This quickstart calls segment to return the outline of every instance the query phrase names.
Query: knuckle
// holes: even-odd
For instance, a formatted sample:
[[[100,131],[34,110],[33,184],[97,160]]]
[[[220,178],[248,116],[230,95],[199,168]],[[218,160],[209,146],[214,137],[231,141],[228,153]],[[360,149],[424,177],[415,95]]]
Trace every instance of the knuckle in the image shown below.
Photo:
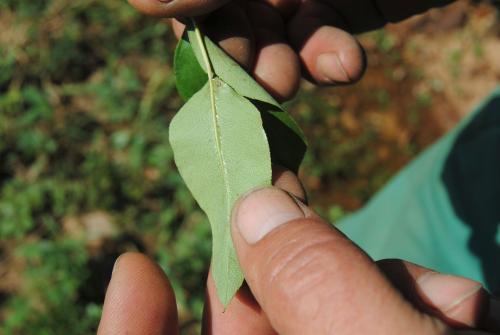
[[[336,260],[337,249],[345,245],[345,238],[336,234],[325,233],[325,227],[321,226],[315,227],[308,225],[304,225],[291,236],[283,236],[284,242],[277,248],[272,248],[265,258],[261,268],[266,288],[275,292],[283,292],[285,299],[307,299],[307,295],[314,294],[321,287],[332,279],[332,274],[340,274],[343,261]]]
[[[375,264],[345,236],[315,219],[306,219],[289,223],[287,227],[276,231],[258,245],[258,253],[253,260],[252,288],[259,302],[265,311],[280,310],[278,314],[271,313],[270,317],[279,329],[292,330],[297,334],[305,330],[312,334],[329,334],[343,326],[352,323],[352,314],[338,313],[332,321],[332,313],[341,310],[345,304],[359,304],[360,294],[356,287],[365,287],[370,280],[371,272],[360,274],[360,268],[376,271]],[[306,324],[310,326],[314,324],[314,329],[304,328]],[[286,322],[294,320],[292,326]],[[280,315],[287,315],[286,320]]]
[[[258,295],[262,300],[263,306],[286,306],[286,313],[293,316],[298,323],[302,324],[301,320],[309,320],[306,322],[316,324],[315,328],[320,334],[329,333],[328,328],[333,327],[328,321],[332,313],[342,302],[349,301],[351,292],[348,288],[350,267],[352,269],[352,260],[348,260],[343,254],[345,249],[354,246],[343,235],[332,233],[324,225],[300,224],[291,229],[295,231],[282,234],[275,239],[264,253],[258,268],[260,282]],[[278,238],[283,242],[275,243]]]
[[[320,240],[312,241],[305,243],[301,241],[291,241],[292,251],[285,255],[279,254],[273,261],[277,264],[270,273],[269,279],[271,284],[287,283],[288,289],[294,293],[294,295],[299,295],[309,288],[315,286],[324,274],[324,269],[318,266],[321,262],[322,252],[329,244],[333,242],[332,238],[328,237]]]

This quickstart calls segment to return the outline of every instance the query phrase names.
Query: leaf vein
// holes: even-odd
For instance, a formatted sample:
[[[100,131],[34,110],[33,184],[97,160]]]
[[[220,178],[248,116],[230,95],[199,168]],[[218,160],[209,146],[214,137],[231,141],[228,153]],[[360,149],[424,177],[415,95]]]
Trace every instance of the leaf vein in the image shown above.
[[[226,217],[230,220],[230,210],[231,212],[229,197],[231,193],[228,181],[229,176],[222,148],[221,134],[215,94],[214,82],[216,79],[206,48],[202,34],[198,26],[195,23],[195,31],[197,39],[207,71],[209,84],[210,100],[214,133],[216,141],[216,146],[219,163],[223,172],[223,180],[226,192],[225,206],[226,208]],[[229,260],[225,258],[225,271],[227,275],[230,271],[229,266]],[[231,244],[227,237],[224,242],[226,245]],[[228,294],[228,287],[227,286],[224,295]]]

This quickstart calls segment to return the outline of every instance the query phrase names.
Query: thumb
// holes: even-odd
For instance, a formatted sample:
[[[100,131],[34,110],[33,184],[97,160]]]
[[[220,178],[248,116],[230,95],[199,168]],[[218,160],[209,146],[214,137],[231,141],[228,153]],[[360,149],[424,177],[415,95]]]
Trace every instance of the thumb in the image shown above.
[[[252,192],[239,201],[233,212],[232,233],[237,254],[248,285],[276,331],[282,334],[340,334],[441,334],[446,328],[440,321],[413,308],[392,286],[373,261],[341,233],[319,218],[311,209],[285,192],[276,188],[266,188]]]

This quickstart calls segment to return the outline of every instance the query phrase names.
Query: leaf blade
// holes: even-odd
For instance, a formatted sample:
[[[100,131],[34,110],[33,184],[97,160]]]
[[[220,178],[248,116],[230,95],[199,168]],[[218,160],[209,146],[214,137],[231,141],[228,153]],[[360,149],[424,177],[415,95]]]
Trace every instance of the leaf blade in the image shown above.
[[[173,119],[170,126],[170,140],[174,153],[174,159],[183,178],[196,199],[209,218],[213,233],[213,260],[212,269],[217,292],[225,307],[241,285],[243,278],[232,243],[230,228],[231,209],[237,199],[249,190],[256,187],[270,185],[271,181],[271,160],[266,137],[259,112],[248,100],[240,96],[228,85],[215,77],[213,81],[216,109],[212,110],[210,99],[210,87],[209,82],[186,103]],[[202,174],[199,170],[200,165],[205,168]]]

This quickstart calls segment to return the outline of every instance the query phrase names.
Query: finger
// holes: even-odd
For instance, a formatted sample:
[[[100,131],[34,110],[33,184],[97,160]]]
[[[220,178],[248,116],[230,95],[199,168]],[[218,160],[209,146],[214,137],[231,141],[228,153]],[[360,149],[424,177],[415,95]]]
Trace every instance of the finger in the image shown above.
[[[215,42],[235,60],[242,66],[248,70],[252,69],[254,62],[254,44],[251,26],[246,13],[243,1],[233,1],[213,13],[204,20],[202,24],[210,38]]]
[[[343,235],[321,220],[306,206],[290,197],[287,193],[275,188],[266,188],[254,192],[239,201],[235,208],[232,223],[232,236],[241,266],[249,287],[275,329],[279,333],[292,335],[299,334],[402,334],[406,333],[425,334],[436,334],[445,330],[445,326],[438,321],[413,309],[392,286],[379,270],[374,262]]]
[[[185,24],[184,24],[179,21],[175,19],[173,19],[171,20],[172,28],[174,34],[178,40],[181,39],[185,29],[186,28]]]
[[[119,257],[115,264],[111,280],[106,295],[101,319],[98,330],[98,335],[117,334],[139,334],[143,335],[154,334],[178,334],[178,319],[174,293],[166,276],[158,266],[146,256],[136,253],[126,253]]]
[[[301,182],[295,174],[289,170],[285,168],[278,165],[273,165],[272,174],[272,181],[273,185],[291,194],[303,202],[307,204],[307,197],[305,189]]]
[[[253,66],[254,52],[252,30],[243,6],[240,2],[233,2],[216,11],[204,19],[202,23],[208,34],[220,47],[242,66],[249,71]],[[171,22],[174,33],[177,39],[181,38],[186,27],[185,24],[176,19],[172,19]]]
[[[130,4],[140,11],[148,15],[159,17],[167,17],[171,18],[176,17],[193,17],[209,13],[227,3],[230,0],[174,0],[170,1],[168,0],[128,0]]]
[[[347,24],[331,6],[318,1],[305,1],[298,12],[291,20],[288,26],[288,36],[294,48],[299,54],[305,72],[303,76],[319,84],[328,85],[353,83],[360,79],[366,68],[366,63],[364,51],[354,37],[345,31]]]
[[[300,65],[298,57],[286,41],[284,21],[276,9],[264,3],[256,2],[248,2],[248,14],[253,27],[256,43],[256,47],[257,53],[255,66],[253,72],[255,79],[270,93],[279,101],[283,101],[288,100],[294,96],[298,90],[301,76],[300,71]]]
[[[251,335],[255,334],[266,335],[275,335],[276,333],[272,328],[267,318],[254,298],[247,286],[245,285],[239,290],[226,309],[217,297],[215,285],[210,272],[207,281],[206,301],[203,318],[203,329],[202,333],[206,335],[231,335],[235,334],[244,335]]]
[[[229,305],[225,310],[217,297],[215,285],[210,271],[207,282],[206,300],[203,319],[203,334],[210,335],[214,334],[219,335],[231,334],[248,335],[258,334],[262,335],[271,334],[276,334],[265,315],[256,301],[246,284],[243,285]],[[298,178],[290,171],[280,166],[273,166],[273,184],[301,199],[305,199],[305,192]]]
[[[478,327],[482,326],[488,311],[488,304],[489,296],[480,283],[463,277],[453,276],[439,273],[411,263],[399,260],[384,260],[377,262],[379,267],[393,284],[401,291],[406,298],[426,312],[430,313],[445,321],[452,326],[457,327]]]

